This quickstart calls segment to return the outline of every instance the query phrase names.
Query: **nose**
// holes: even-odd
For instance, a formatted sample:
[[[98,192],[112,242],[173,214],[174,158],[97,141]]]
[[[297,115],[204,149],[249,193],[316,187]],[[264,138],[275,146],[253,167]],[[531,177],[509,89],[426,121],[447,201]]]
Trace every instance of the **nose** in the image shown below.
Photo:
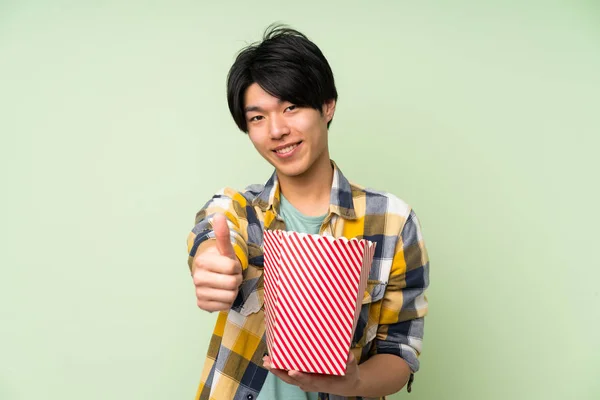
[[[290,130],[288,126],[284,117],[277,115],[271,118],[270,134],[272,139],[279,140],[284,136],[290,133]]]

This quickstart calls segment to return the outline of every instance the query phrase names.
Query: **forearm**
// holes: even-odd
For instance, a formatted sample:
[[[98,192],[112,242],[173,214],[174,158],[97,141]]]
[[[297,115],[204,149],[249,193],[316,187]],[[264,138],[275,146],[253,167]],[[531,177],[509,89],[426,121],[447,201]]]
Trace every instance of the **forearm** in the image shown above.
[[[357,395],[364,397],[380,397],[389,395],[398,392],[405,386],[409,379],[411,371],[407,363],[401,358],[395,355],[389,354],[377,354],[370,358],[370,359],[359,365],[360,377],[357,388]]]

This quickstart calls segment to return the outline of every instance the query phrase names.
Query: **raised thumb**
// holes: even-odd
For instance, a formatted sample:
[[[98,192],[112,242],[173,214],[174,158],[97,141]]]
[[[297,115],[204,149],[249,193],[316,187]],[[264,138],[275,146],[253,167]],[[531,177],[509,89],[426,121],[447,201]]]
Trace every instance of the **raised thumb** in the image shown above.
[[[231,241],[230,236],[230,232],[226,217],[222,214],[216,214],[213,218],[212,224],[215,235],[218,252],[222,255],[231,258],[236,258],[235,253]]]

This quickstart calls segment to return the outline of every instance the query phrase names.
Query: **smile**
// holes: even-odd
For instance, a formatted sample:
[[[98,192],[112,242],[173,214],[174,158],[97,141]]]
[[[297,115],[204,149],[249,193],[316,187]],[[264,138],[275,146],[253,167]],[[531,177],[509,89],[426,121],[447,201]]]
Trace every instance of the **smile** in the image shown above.
[[[302,143],[300,142],[298,142],[298,143],[287,146],[286,147],[274,150],[276,153],[282,155],[290,153],[297,147]]]

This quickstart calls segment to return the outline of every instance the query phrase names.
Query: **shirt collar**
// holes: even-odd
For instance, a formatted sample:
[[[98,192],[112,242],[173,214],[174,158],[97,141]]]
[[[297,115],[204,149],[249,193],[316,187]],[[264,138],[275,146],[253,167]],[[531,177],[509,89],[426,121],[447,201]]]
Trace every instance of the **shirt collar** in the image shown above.
[[[334,161],[330,160],[334,169],[334,173],[330,195],[330,205],[329,209],[330,213],[336,214],[345,219],[351,220],[356,219],[356,215],[354,207],[354,202],[352,192],[352,187],[350,183],[345,177]],[[265,184],[263,189],[254,200],[253,204],[261,208],[264,212],[271,209],[277,214],[279,214],[280,198],[280,190],[276,171]]]

